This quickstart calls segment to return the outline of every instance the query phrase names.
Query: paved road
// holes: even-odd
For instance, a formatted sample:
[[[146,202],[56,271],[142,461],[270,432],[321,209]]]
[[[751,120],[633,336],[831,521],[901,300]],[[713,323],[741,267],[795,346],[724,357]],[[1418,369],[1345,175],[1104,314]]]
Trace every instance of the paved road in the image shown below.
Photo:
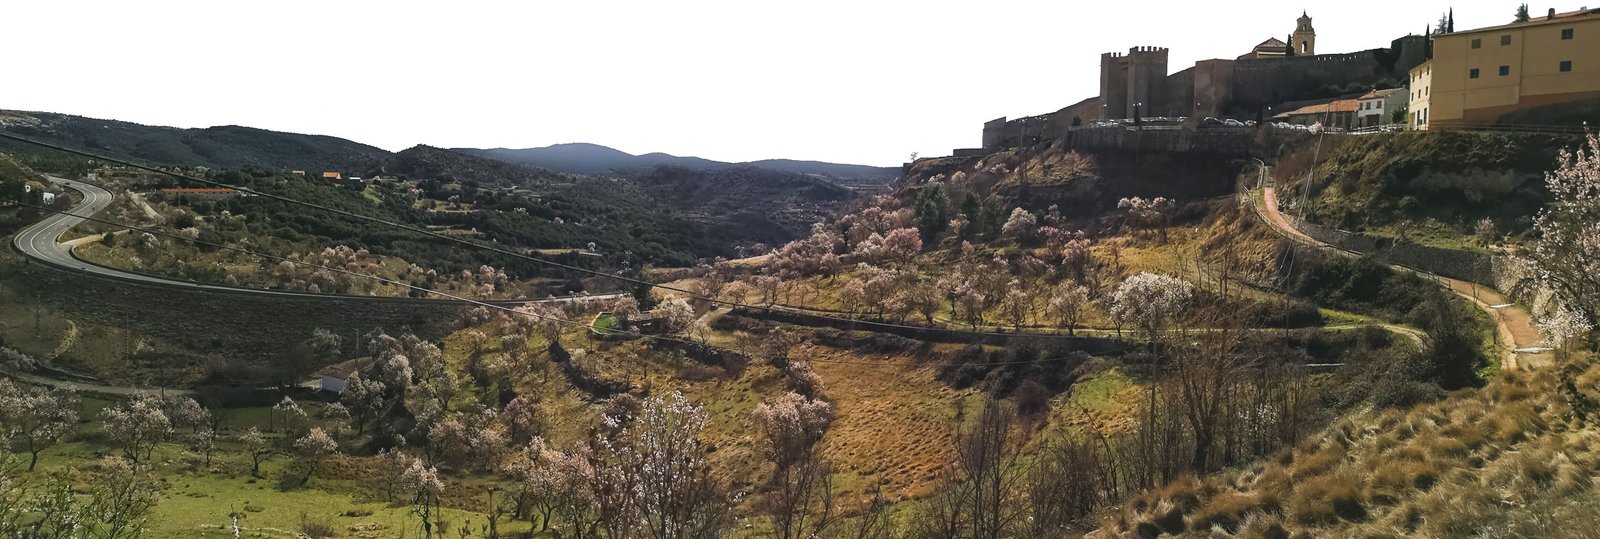
[[[1474,283],[1444,277],[1401,266],[1389,264],[1395,268],[1416,273],[1434,280],[1485,311],[1496,324],[1497,340],[1502,356],[1501,366],[1506,370],[1546,366],[1553,363],[1553,355],[1546,349],[1541,335],[1528,312],[1492,288]],[[1355,254],[1312,238],[1295,228],[1280,211],[1274,187],[1269,184],[1263,188],[1263,204],[1257,208],[1259,215],[1280,234],[1298,242],[1347,254]],[[1256,206],[1252,197],[1252,207]]]
[[[53,265],[94,272],[87,263],[76,260],[71,254],[69,249],[55,240],[65,232],[81,223],[84,219],[64,214],[52,214],[40,222],[18,233],[14,239],[14,245],[23,253],[36,259]],[[81,182],[51,177],[51,181],[82,193],[85,199],[71,209],[72,213],[92,216],[107,207],[113,200],[112,194],[103,188]],[[128,273],[128,277],[138,277],[142,280],[148,279]]]
[[[410,298],[324,294],[206,284],[132,272],[87,262],[74,256],[71,247],[56,241],[62,234],[84,221],[80,216],[93,216],[109,205],[113,199],[112,193],[93,184],[56,177],[48,177],[52,182],[82,193],[85,199],[69,211],[76,215],[54,214],[17,234],[12,244],[23,254],[41,262],[54,266],[115,279],[198,290],[315,299],[356,299],[382,301],[461,301],[447,298]],[[543,303],[558,303],[599,300],[621,297],[622,293],[582,296],[568,296],[531,300],[493,300],[486,303],[511,306],[532,302]]]

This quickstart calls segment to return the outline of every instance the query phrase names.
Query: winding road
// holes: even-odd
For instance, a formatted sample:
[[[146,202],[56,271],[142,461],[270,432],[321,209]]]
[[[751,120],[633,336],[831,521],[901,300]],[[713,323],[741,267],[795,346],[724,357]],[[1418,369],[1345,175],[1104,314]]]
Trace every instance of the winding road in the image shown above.
[[[450,298],[413,298],[327,294],[206,284],[123,270],[88,262],[75,256],[71,246],[56,241],[60,236],[85,220],[82,216],[92,217],[110,204],[113,199],[112,192],[89,183],[50,176],[46,176],[50,181],[81,193],[84,199],[68,211],[72,214],[56,213],[16,234],[12,245],[21,253],[35,260],[60,268],[118,280],[217,292],[331,300],[352,300],[415,302],[434,302],[441,301],[463,303],[471,302]],[[594,295],[574,295],[531,300],[488,300],[483,302],[505,306],[516,306],[528,303],[562,303],[601,300],[622,297],[623,293]]]
[[[1552,365],[1553,356],[1528,311],[1488,286],[1450,278],[1395,264],[1387,264],[1393,268],[1418,274],[1436,282],[1471,302],[1485,312],[1497,326],[1496,342],[1502,356],[1502,368],[1506,370],[1529,369]],[[1273,183],[1267,180],[1270,173],[1263,167],[1262,204],[1257,205],[1247,189],[1244,194],[1261,218],[1280,234],[1294,241],[1318,248],[1356,257],[1362,254],[1345,250],[1310,237],[1294,227],[1289,219],[1281,213]]]

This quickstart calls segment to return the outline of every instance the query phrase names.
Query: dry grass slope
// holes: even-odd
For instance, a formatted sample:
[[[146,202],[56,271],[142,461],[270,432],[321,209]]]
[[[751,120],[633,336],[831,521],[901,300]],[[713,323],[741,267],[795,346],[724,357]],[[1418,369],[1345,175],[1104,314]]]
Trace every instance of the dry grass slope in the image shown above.
[[[1593,480],[1600,463],[1600,425],[1576,411],[1556,371],[1513,373],[1481,389],[1459,391],[1442,400],[1407,410],[1366,411],[1344,418],[1291,450],[1241,469],[1176,482],[1138,497],[1109,519],[1094,536],[1159,535],[1222,537],[1302,537],[1325,536],[1376,537],[1546,536],[1555,537],[1593,536],[1595,490]],[[1600,364],[1585,362],[1575,379],[1577,387],[1594,387],[1600,380]]]

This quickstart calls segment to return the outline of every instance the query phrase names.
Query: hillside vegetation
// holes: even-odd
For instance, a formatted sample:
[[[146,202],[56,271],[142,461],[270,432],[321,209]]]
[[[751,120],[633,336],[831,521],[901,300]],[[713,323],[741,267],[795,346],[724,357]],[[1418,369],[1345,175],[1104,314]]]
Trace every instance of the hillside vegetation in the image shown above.
[[[1551,198],[1543,183],[1543,174],[1555,167],[1558,150],[1574,146],[1578,137],[1490,133],[1448,132],[1424,134],[1404,133],[1322,138],[1321,145],[1312,138],[1283,157],[1274,171],[1287,212],[1297,213],[1308,174],[1312,177],[1310,199],[1303,211],[1306,219],[1323,225],[1394,238],[1409,238],[1450,248],[1465,245],[1481,219],[1488,218],[1500,234],[1520,235],[1532,226],[1532,216]]]
[[[0,110],[0,128],[24,137],[156,165],[234,169],[251,166],[275,170],[348,171],[363,170],[381,163],[389,154],[386,150],[334,137],[277,132],[240,126],[224,126],[190,129],[155,126],[53,113]],[[27,155],[39,152],[37,148],[12,141],[0,141],[0,153]]]

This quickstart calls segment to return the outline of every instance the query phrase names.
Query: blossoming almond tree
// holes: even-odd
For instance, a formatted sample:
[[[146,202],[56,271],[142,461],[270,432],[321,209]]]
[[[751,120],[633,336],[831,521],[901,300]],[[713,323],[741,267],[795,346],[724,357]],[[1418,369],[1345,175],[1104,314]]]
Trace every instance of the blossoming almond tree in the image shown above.
[[[1600,135],[1590,134],[1587,138],[1587,150],[1581,148],[1574,152],[1562,150],[1558,168],[1546,175],[1546,184],[1555,198],[1540,214],[1534,226],[1539,235],[1530,258],[1536,271],[1535,278],[1541,285],[1550,289],[1570,313],[1563,315],[1560,309],[1552,309],[1546,318],[1563,317],[1590,325],[1600,319],[1600,274],[1594,271],[1600,265]],[[1545,324],[1552,328],[1558,326],[1579,327],[1569,323],[1547,320]]]

